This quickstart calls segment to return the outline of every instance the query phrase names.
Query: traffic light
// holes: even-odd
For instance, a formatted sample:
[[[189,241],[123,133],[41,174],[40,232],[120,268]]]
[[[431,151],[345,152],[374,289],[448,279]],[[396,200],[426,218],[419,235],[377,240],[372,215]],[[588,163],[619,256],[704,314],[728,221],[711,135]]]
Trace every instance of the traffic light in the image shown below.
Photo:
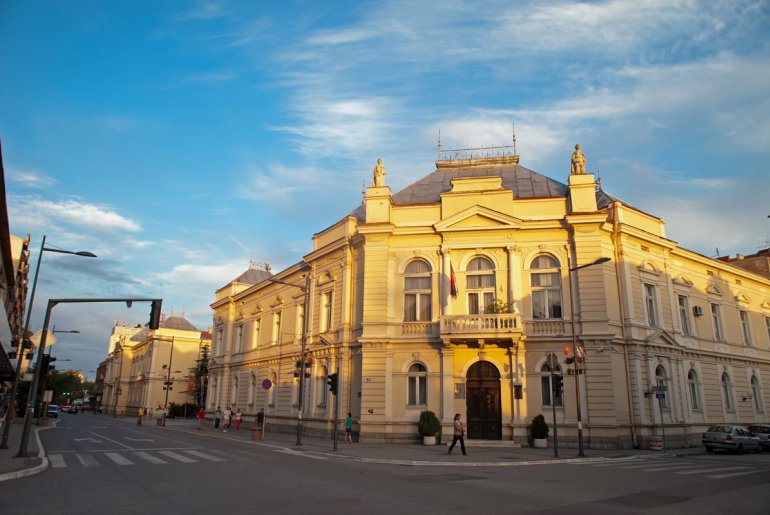
[[[563,376],[561,375],[554,375],[553,378],[555,396],[559,397],[562,396],[563,392]]]
[[[327,376],[327,383],[332,394],[336,396],[337,395],[338,387],[338,373],[334,373]]]
[[[158,329],[161,317],[162,299],[158,299],[151,302],[151,308],[149,325],[149,329],[154,330]]]
[[[44,354],[42,357],[41,371],[41,375],[45,375],[48,373],[50,361],[51,359],[50,355]]]

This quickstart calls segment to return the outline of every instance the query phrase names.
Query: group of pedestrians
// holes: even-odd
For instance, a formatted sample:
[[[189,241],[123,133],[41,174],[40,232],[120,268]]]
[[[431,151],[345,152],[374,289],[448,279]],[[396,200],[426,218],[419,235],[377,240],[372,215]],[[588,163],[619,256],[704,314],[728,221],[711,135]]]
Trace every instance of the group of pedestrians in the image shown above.
[[[242,414],[240,408],[236,409],[235,414],[228,405],[223,412],[219,406],[215,409],[214,418],[214,430],[218,430],[221,424],[223,432],[227,432],[231,425],[231,423],[234,419],[235,425],[235,430],[239,432],[242,421]],[[200,428],[203,418],[205,418],[205,413],[202,407],[198,414],[199,425],[198,428]]]

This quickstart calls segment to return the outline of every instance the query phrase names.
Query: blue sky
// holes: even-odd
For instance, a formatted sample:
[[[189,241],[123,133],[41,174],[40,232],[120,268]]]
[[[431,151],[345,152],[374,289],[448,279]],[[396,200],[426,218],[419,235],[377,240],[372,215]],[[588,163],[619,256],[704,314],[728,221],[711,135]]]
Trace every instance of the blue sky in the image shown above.
[[[564,183],[573,145],[581,142],[590,171],[600,170],[605,191],[666,220],[668,237],[707,256],[757,252],[770,234],[768,166],[770,159],[770,10],[767,0],[618,0],[587,2],[540,1],[379,1],[375,2],[137,1],[132,2],[13,0],[0,3],[0,122],[11,228],[16,235],[31,234],[35,261],[43,234],[51,246],[97,253],[97,260],[45,253],[31,327],[40,330],[48,297],[163,297],[166,313],[183,314],[201,330],[210,326],[214,291],[245,270],[251,258],[280,270],[309,253],[311,235],[327,227],[356,207],[378,157],[388,167],[387,183],[395,192],[433,170],[439,129],[444,148],[509,144],[514,123],[522,165]],[[107,337],[115,320],[145,324],[150,307],[115,305],[57,306],[52,321],[61,329],[80,329],[81,335],[62,335],[55,353],[88,373],[105,357]]]

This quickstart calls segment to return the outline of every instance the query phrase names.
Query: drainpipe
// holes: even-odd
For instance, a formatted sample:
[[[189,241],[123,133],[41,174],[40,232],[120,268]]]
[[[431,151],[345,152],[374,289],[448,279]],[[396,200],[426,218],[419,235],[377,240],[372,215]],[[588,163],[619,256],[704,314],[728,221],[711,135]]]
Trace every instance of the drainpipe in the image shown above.
[[[612,238],[617,281],[618,281],[618,292],[619,310],[621,325],[621,336],[624,342],[624,361],[626,377],[627,400],[629,409],[630,425],[630,429],[633,447],[638,450],[639,446],[636,431],[636,425],[631,388],[631,381],[627,339],[626,338],[626,325],[624,305],[622,267],[618,243],[619,239],[619,218],[618,213],[619,201],[613,202],[613,225]]]

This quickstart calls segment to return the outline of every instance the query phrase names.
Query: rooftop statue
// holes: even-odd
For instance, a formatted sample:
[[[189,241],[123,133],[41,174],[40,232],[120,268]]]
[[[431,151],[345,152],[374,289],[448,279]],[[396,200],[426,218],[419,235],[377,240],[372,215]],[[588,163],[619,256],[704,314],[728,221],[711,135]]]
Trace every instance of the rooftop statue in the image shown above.
[[[372,187],[385,187],[384,178],[386,171],[384,166],[382,163],[382,159],[378,159],[376,164],[373,170],[373,176]]]
[[[572,155],[571,164],[571,174],[576,175],[585,174],[586,159],[584,154],[580,149],[580,144],[575,144],[575,150]]]

